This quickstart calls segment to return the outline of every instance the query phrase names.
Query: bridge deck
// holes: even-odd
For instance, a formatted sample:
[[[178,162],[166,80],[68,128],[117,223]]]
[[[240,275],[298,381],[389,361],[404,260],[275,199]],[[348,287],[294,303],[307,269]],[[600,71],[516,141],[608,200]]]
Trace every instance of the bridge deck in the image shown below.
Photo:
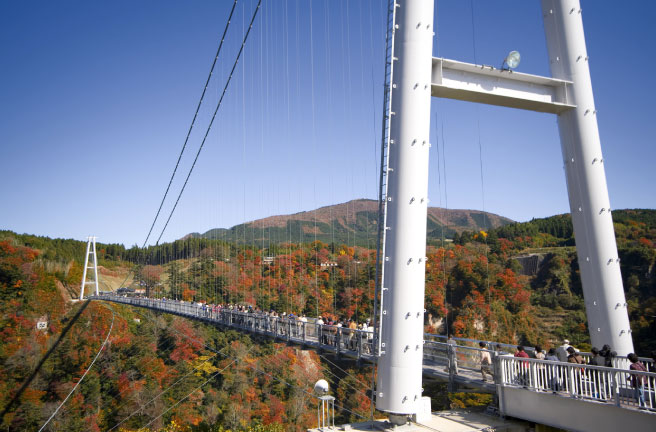
[[[586,403],[583,409],[594,410],[605,406],[625,412],[637,412],[651,414],[648,419],[656,424],[656,373],[626,370],[625,359],[618,358],[618,368],[609,368],[530,359],[521,359],[492,352],[494,360],[494,382],[482,380],[478,359],[481,348],[464,345],[455,345],[444,342],[437,335],[425,334],[423,372],[425,377],[449,382],[451,390],[495,393],[499,395],[501,411],[533,422],[538,413],[525,416],[508,406],[504,407],[504,399],[522,401],[521,394],[548,401],[557,407],[556,399],[574,400]],[[210,308],[184,302],[113,296],[106,295],[92,298],[147,308],[268,337],[349,358],[370,363],[375,361],[372,351],[373,337],[371,332],[309,322],[277,318],[261,314],[238,312],[233,310]],[[637,382],[642,382],[642,399],[635,386]],[[461,343],[476,342],[460,338]]]

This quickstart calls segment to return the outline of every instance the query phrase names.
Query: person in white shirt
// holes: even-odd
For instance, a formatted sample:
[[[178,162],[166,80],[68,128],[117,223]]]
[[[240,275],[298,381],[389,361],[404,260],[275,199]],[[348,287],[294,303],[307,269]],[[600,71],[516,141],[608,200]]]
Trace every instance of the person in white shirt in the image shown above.
[[[570,341],[566,339],[563,339],[563,344],[556,349],[556,354],[560,362],[567,362],[569,354],[567,350],[571,345],[570,346]],[[578,349],[574,348],[575,352],[576,352],[580,351]]]
[[[494,376],[492,369],[492,362],[491,357],[489,351],[485,350],[486,346],[485,342],[478,342],[481,349],[479,352],[479,359],[480,361],[482,378],[484,382],[487,382],[487,378],[486,374],[490,376],[493,381]]]

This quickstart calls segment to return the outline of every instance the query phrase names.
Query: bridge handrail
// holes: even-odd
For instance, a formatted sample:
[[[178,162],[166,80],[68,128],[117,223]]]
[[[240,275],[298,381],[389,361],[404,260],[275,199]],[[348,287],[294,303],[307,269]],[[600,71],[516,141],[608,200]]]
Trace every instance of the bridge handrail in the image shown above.
[[[430,366],[446,366],[446,372],[457,374],[459,368],[479,373],[481,368],[479,352],[490,352],[493,359],[497,384],[504,386],[522,386],[537,391],[555,391],[560,392],[565,391],[578,398],[608,402],[631,407],[640,405],[632,395],[636,390],[626,382],[637,379],[644,381],[643,394],[646,409],[654,409],[654,389],[656,385],[656,373],[650,372],[629,371],[628,367],[610,368],[585,364],[576,364],[526,358],[518,358],[486,348],[437,341],[447,339],[441,335],[425,334],[430,338],[424,341],[424,364]],[[249,313],[216,306],[178,301],[104,295],[98,298],[126,304],[139,305],[247,330],[253,332],[333,350],[338,353],[349,352],[357,354],[358,358],[372,359],[373,332],[294,319],[286,317],[282,318],[258,313]],[[472,343],[479,342],[473,339],[454,338],[454,341]],[[509,347],[514,345],[500,344]]]
[[[453,340],[464,343],[469,343],[477,345],[481,342],[484,342],[489,347],[493,348],[499,345],[503,348],[514,351],[518,344],[509,344],[479,339],[475,339],[456,337],[452,337]],[[615,368],[628,369],[630,362],[626,356],[617,355],[613,357],[613,367]],[[656,371],[656,364],[653,359],[646,357],[639,357],[639,360],[647,367],[649,371]],[[424,340],[437,339],[447,340],[448,336],[430,333],[424,333]],[[593,356],[591,352],[579,351],[579,353],[587,363]],[[525,351],[530,354],[535,354],[535,348],[530,346],[525,346]],[[460,346],[467,346],[465,345],[457,345]]]
[[[504,386],[525,388],[540,392],[566,393],[575,398],[608,403],[623,407],[633,407],[652,410],[656,408],[655,394],[656,384],[656,373],[581,364],[558,362],[526,358],[519,358],[508,355],[498,356],[500,376],[499,383]]]
[[[324,348],[330,347],[338,353],[348,351],[356,352],[358,357],[368,358],[372,356],[373,332],[313,322],[304,322],[286,317],[277,317],[263,314],[244,312],[223,307],[216,310],[216,305],[212,306],[175,300],[161,300],[145,298],[104,295],[98,298],[126,304],[145,306],[151,308],[176,313],[194,318],[199,318],[226,325],[293,341],[319,345]]]

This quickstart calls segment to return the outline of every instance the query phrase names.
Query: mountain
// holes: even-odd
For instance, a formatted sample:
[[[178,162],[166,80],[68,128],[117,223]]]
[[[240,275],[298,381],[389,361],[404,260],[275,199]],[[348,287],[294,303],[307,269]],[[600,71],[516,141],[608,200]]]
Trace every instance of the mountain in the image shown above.
[[[337,243],[375,248],[378,218],[378,202],[370,199],[357,199],[345,203],[322,207],[315,210],[301,212],[289,215],[272,216],[234,226],[228,229],[216,228],[203,233],[193,233],[184,237],[226,240],[230,242],[239,242],[248,244],[265,245],[287,242],[302,243],[317,240],[327,243]],[[435,207],[428,207],[427,230],[428,243],[435,243],[441,240],[442,236],[449,239],[453,238],[454,234],[466,231],[477,231],[497,228],[514,223],[510,219],[494,214],[476,210],[447,209]]]

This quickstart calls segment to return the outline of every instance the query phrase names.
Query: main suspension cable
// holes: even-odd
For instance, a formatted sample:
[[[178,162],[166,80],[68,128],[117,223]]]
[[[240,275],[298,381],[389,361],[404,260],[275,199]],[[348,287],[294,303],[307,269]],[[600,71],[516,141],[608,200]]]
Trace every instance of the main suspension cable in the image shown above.
[[[179,155],[165,192],[158,209],[147,236],[142,246],[142,250],[144,248],[148,240],[157,221],[166,198],[170,189],[171,185],[180,163],[183,154],[185,150],[203,101],[216,64],[222,48],[237,2],[237,0],[234,0],[226,25],[223,32],[219,46],[214,59],[195,112],[183,145]]]
[[[247,31],[243,40],[241,46],[234,63],[218,103],[212,117],[200,146],[197,152],[194,160],[179,194],[163,228],[157,240],[156,245],[158,245],[167,227],[184,191],[208,136],[219,109],[220,108],[228,87],[240,58],[258,12],[261,6],[261,0],[259,0],[254,12]]]

